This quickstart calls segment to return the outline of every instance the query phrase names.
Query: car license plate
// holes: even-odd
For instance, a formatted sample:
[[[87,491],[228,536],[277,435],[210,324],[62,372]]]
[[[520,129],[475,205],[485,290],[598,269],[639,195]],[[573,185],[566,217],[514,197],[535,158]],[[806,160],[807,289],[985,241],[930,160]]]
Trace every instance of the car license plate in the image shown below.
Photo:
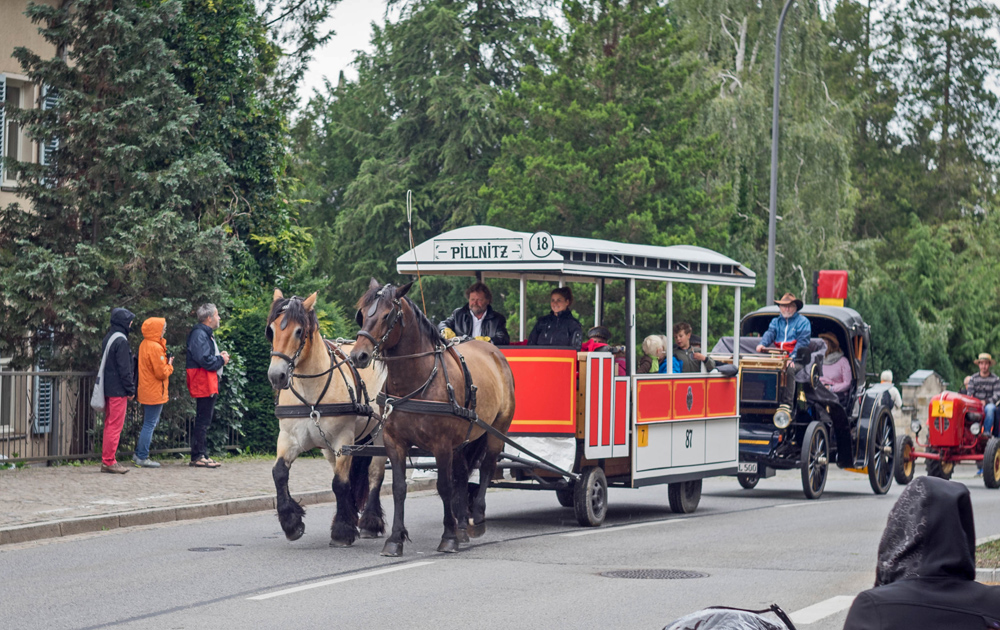
[[[738,473],[753,474],[757,473],[757,462],[739,462],[738,465]]]

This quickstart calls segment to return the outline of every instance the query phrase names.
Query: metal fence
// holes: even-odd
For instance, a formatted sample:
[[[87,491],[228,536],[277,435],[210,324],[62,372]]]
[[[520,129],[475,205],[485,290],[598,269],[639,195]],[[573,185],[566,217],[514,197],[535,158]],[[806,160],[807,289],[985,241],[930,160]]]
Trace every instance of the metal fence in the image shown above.
[[[0,463],[31,462],[101,458],[103,415],[94,412],[89,403],[96,372],[12,371],[0,370]],[[190,452],[190,437],[194,422],[193,413],[189,417],[158,424],[150,453],[155,454]],[[143,421],[142,407],[133,401],[129,403],[118,451],[118,458],[132,456]],[[236,449],[238,444],[238,432],[231,428],[227,432],[226,449]]]

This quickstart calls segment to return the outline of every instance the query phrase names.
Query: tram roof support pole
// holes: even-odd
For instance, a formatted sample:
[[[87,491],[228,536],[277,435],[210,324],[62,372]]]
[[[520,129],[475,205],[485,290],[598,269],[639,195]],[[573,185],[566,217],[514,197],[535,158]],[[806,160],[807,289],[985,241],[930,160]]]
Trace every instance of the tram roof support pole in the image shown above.
[[[636,298],[635,279],[629,278],[627,281],[628,286],[627,323],[627,337],[629,345],[628,374],[635,375],[637,367],[636,362]]]
[[[667,362],[666,374],[673,374],[672,350],[673,340],[673,282],[668,281],[666,284],[666,322],[667,352],[663,360]]]
[[[519,280],[519,332],[520,340],[523,341],[527,340],[526,333],[526,286],[527,280],[525,275],[521,273]]]
[[[701,299],[701,353],[707,353],[708,343],[708,284],[702,284]],[[701,361],[700,366],[701,373],[706,373],[706,368],[705,363]]]
[[[776,227],[777,181],[778,158],[779,122],[780,72],[782,31],[787,12],[794,0],[787,0],[780,15],[776,38],[772,114],[772,140],[770,182],[770,191],[768,233],[768,251],[766,297],[766,304],[772,304],[775,297],[775,261]]]
[[[739,362],[740,319],[741,297],[741,287],[735,287],[734,304],[734,329],[733,336],[734,340],[733,355],[733,365],[738,368]]]

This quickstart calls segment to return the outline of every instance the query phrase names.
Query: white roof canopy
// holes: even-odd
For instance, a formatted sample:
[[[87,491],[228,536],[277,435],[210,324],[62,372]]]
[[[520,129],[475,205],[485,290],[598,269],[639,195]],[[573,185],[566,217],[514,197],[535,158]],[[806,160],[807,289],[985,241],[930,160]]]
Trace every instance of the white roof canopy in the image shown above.
[[[480,225],[461,228],[444,233],[424,242],[397,258],[397,271],[402,274],[424,273],[432,275],[473,275],[478,271],[487,277],[519,278],[522,274],[536,280],[593,281],[599,279],[632,279],[753,287],[756,275],[738,262],[714,251],[696,246],[678,246],[662,247],[537,233],[518,232],[496,227]]]

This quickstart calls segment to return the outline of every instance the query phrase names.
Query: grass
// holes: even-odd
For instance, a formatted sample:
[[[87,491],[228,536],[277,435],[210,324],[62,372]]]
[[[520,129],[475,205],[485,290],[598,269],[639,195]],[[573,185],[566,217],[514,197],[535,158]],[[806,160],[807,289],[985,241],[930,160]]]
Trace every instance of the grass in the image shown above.
[[[983,568],[1000,568],[1000,540],[985,543],[977,547],[976,554],[977,566]]]

